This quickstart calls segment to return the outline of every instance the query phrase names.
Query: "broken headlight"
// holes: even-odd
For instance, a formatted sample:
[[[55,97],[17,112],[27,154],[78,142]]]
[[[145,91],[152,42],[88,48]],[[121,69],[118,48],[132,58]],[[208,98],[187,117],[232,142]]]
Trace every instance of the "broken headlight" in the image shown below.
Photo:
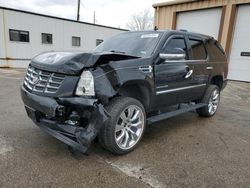
[[[89,71],[83,71],[78,82],[77,88],[76,91],[75,95],[76,94],[78,96],[95,96],[94,85],[94,79],[92,73]]]

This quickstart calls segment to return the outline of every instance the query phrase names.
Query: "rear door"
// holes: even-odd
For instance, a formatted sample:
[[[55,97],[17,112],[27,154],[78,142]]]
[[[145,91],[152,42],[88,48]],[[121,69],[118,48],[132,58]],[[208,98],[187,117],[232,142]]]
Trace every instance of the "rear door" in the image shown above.
[[[190,61],[193,65],[193,83],[195,87],[192,92],[193,92],[193,99],[199,99],[204,94],[206,87],[206,83],[207,83],[212,72],[213,68],[212,64],[208,61],[208,53],[203,40],[200,38],[196,36],[189,35],[188,39],[189,49],[191,53],[190,57]]]
[[[175,48],[180,48],[184,50],[186,54],[186,58],[182,60],[166,60],[158,58],[155,63],[155,69],[154,67],[155,75],[155,82],[156,100],[154,105],[159,107],[160,106],[167,106],[181,103],[189,100],[191,95],[193,94],[189,92],[192,90],[193,80],[193,76],[192,74],[193,70],[193,66],[192,61],[190,64],[189,58],[189,54],[187,50],[187,36],[178,34],[179,35],[173,35],[168,38],[160,53],[170,53]]]

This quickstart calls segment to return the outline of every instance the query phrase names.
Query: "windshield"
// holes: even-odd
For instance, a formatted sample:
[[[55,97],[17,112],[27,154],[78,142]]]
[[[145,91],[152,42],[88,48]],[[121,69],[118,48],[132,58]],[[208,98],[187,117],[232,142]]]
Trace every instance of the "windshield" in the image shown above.
[[[108,39],[95,48],[94,52],[112,52],[124,54],[139,57],[148,57],[152,54],[155,47],[158,41],[162,34],[162,33],[154,31],[150,31],[152,32],[127,32],[116,35]]]

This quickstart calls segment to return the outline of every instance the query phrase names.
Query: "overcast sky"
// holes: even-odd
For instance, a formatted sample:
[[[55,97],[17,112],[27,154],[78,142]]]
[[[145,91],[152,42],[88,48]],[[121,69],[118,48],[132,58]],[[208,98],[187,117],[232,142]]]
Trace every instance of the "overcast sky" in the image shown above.
[[[117,27],[125,28],[126,24],[130,18],[133,13],[141,11],[146,8],[150,8],[153,14],[152,4],[160,2],[164,2],[169,0],[81,0],[80,20],[87,22],[93,22],[94,10],[96,13],[96,23],[110,26]],[[77,0],[0,0],[0,6],[8,7],[18,9],[24,10],[50,15],[66,18],[72,19],[76,19]]]

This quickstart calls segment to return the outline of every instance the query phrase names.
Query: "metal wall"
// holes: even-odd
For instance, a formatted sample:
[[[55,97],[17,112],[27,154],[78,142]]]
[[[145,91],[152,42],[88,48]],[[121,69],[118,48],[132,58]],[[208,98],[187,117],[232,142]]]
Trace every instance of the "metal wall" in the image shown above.
[[[153,6],[155,9],[155,26],[156,26],[160,29],[175,29],[176,25],[176,19],[178,12],[196,10],[201,9],[205,9],[217,7],[222,7],[223,9],[222,16],[220,22],[220,33],[218,37],[219,41],[223,44],[222,45],[226,50],[229,54],[230,49],[231,41],[234,25],[235,17],[235,13],[237,5],[243,4],[250,3],[250,0],[199,0],[195,1],[189,0],[191,1],[180,2],[182,1],[176,1],[176,4],[167,2],[165,3],[154,4]]]
[[[96,39],[105,39],[115,34],[123,31],[118,29],[98,26],[81,23],[74,22],[65,20],[46,17],[12,10],[0,9],[0,67],[26,67],[30,61],[30,59],[41,52],[54,50],[57,51],[73,50],[74,51],[91,50],[96,47]],[[30,42],[15,42],[9,40],[9,29],[13,29],[20,30],[29,31]],[[41,33],[49,33],[53,35],[53,44],[42,44],[41,39]],[[72,47],[72,36],[81,37],[81,47]]]

